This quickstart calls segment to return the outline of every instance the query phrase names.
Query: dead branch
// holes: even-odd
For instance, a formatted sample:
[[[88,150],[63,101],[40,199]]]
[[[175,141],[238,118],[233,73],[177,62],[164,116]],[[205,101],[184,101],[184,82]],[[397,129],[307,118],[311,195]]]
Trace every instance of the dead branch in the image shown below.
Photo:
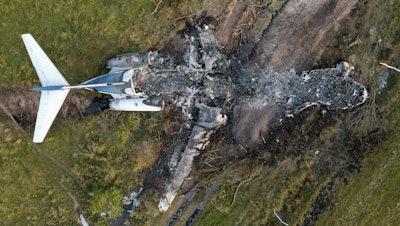
[[[287,226],[288,226],[288,224],[282,220],[276,212],[275,208],[274,210],[274,213],[275,215],[281,223]]]
[[[58,183],[62,189],[66,192],[67,192],[67,193],[73,201],[74,203],[74,211],[76,211],[78,215],[81,214],[80,208],[80,204],[77,201],[76,197],[73,195],[72,194],[60,181]]]
[[[151,14],[152,15],[153,15],[157,12],[158,12],[159,5],[162,3],[162,0],[158,0],[160,1],[157,3],[155,3],[155,0],[153,0],[153,2],[155,6],[155,8]]]
[[[76,197],[69,191],[67,189],[60,181],[58,183],[65,192],[67,192],[71,199],[73,200],[74,204],[74,211],[78,212],[77,213],[77,221],[78,223],[83,225],[84,226],[89,226],[89,225],[83,215],[80,210],[80,205],[77,201]]]
[[[204,162],[205,164],[214,169],[216,169],[216,167],[207,162]]]
[[[376,103],[376,93],[372,92],[370,96],[365,103],[361,106],[354,112],[352,114],[350,122],[351,127],[354,131],[362,133],[368,133],[368,132],[380,127],[381,125],[381,119],[379,115],[379,108]]]
[[[223,210],[214,203],[212,202],[210,203],[221,213],[225,214],[227,212]]]
[[[385,63],[383,63],[381,62],[380,64],[390,69],[392,69],[400,73],[400,69],[397,68],[389,65]]]
[[[260,131],[260,136],[264,144],[266,144],[267,143],[265,139],[262,134],[262,131]]]
[[[230,206],[234,206],[233,205],[235,202],[236,196],[240,186],[244,183],[250,180],[251,179],[253,178],[251,177],[247,179],[241,182],[240,182],[235,191],[233,198],[233,200]]]

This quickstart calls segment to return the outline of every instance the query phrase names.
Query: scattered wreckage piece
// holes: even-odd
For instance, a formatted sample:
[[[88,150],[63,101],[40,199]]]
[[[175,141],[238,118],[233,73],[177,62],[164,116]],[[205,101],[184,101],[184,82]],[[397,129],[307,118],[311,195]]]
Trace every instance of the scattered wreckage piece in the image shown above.
[[[184,151],[178,164],[172,173],[171,177],[167,180],[163,197],[159,202],[158,207],[161,212],[165,212],[167,210],[174,199],[179,189],[183,182],[188,176],[191,171],[191,168],[193,164],[194,157],[198,156],[202,150],[204,150],[208,144],[211,134],[221,126],[225,124],[227,120],[227,117],[221,114],[221,108],[217,107],[210,107],[203,104],[196,104],[196,106],[199,110],[197,123],[193,127],[191,135],[188,141]]]
[[[103,219],[107,221],[111,226],[116,226],[123,225],[128,219],[129,218],[134,218],[135,214],[134,209],[139,207],[140,206],[140,202],[137,197],[140,195],[143,190],[143,187],[140,187],[137,192],[133,191],[131,192],[129,197],[125,196],[122,200],[122,205],[124,209],[123,213],[118,217],[116,218],[110,218],[108,213],[103,211],[100,215]]]

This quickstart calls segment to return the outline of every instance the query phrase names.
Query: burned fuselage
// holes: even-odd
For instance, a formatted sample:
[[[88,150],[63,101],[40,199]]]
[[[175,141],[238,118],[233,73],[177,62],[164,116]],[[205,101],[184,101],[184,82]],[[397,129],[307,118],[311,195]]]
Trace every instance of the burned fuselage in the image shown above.
[[[185,64],[175,64],[173,59],[167,56],[159,56],[157,51],[121,55],[109,59],[107,65],[113,71],[120,69],[133,71],[132,78],[133,92],[141,93],[148,98],[149,104],[153,98],[166,103],[175,104],[183,108],[192,109],[196,103],[201,103],[207,106],[224,108],[244,101],[262,105],[274,103],[288,115],[297,113],[308,106],[315,104],[327,105],[340,109],[348,109],[363,103],[367,97],[366,88],[347,76],[347,72],[337,68],[318,69],[298,74],[294,71],[279,73],[271,71],[261,71],[257,73],[247,73],[246,68],[232,69],[232,63],[237,68],[238,62],[230,62],[221,52],[212,30],[207,27],[199,28],[186,35],[187,45],[186,52],[184,56]],[[183,104],[188,101],[191,104]]]
[[[177,64],[171,57],[161,56],[156,52],[126,54],[109,59],[107,65],[113,72],[133,70],[131,80],[133,92],[142,94],[146,99],[144,103],[154,106],[162,106],[166,104],[171,104],[181,109],[189,123],[185,125],[192,133],[185,148],[177,147],[171,157],[169,165],[170,176],[166,183],[163,197],[160,201],[159,210],[166,211],[173,200],[184,179],[189,175],[194,157],[198,155],[206,147],[210,134],[228,121],[233,125],[233,139],[245,146],[250,146],[257,140],[249,138],[253,132],[255,137],[259,137],[258,130],[262,130],[269,125],[257,123],[257,114],[261,117],[268,115],[271,119],[288,116],[293,116],[304,109],[312,105],[321,104],[340,109],[346,109],[354,107],[364,102],[368,96],[365,87],[348,77],[346,71],[335,68],[313,70],[299,74],[293,71],[278,73],[270,71],[248,72],[247,68],[241,68],[240,62],[231,61],[222,53],[212,30],[205,25],[202,29],[198,27],[185,34],[186,46],[183,63]],[[248,124],[250,132],[243,137],[243,130],[235,129],[241,123]],[[252,111],[252,115],[247,114]]]

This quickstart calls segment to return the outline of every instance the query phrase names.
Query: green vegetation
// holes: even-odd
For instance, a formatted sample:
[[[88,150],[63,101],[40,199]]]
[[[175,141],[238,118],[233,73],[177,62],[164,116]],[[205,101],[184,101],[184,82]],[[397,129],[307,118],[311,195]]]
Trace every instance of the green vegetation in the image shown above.
[[[272,167],[258,166],[254,169],[250,170],[252,177],[243,176],[235,179],[234,184],[230,183],[229,178],[225,178],[225,182],[229,182],[222,186],[205,211],[195,223],[199,225],[275,225],[280,223],[274,215],[274,210],[280,211],[282,206],[290,203],[285,203],[288,199],[292,199],[297,190],[304,186],[304,181],[309,179],[312,170],[311,166],[315,158],[309,156],[307,160],[299,158],[288,158],[280,162],[276,165]],[[295,215],[292,215],[283,217],[291,223],[301,223],[302,215],[297,219]],[[310,201],[314,194],[311,190],[307,197],[299,197],[299,199],[292,202],[297,202]],[[253,163],[248,162],[242,165],[247,165],[246,168]],[[235,173],[226,173],[231,177]],[[240,181],[245,181],[239,188]],[[235,171],[242,171],[236,168]],[[235,203],[233,201],[235,196]]]
[[[0,131],[0,163],[1,171],[0,182],[2,187],[2,191],[0,195],[0,210],[3,225],[25,225],[29,224],[36,225],[69,225],[74,224],[76,218],[73,208],[73,202],[61,185],[65,183],[69,180],[68,176],[53,163],[48,159],[46,155],[38,150],[36,145],[25,141],[31,138],[26,136],[21,130],[17,129],[11,120],[7,120],[7,115],[1,113]]]
[[[270,166],[266,165],[255,160],[248,159],[238,163],[234,163],[224,169],[224,173],[219,174],[219,181],[223,181],[223,184],[218,191],[212,198],[210,203],[196,221],[195,225],[277,225],[279,222],[274,212],[278,212],[286,222],[293,224],[302,224],[304,217],[309,211],[316,198],[319,193],[320,189],[328,183],[332,174],[322,175],[316,172],[316,162],[318,158],[315,154],[315,149],[309,149],[302,155],[295,157],[288,157]],[[324,138],[315,142],[316,143],[324,141],[331,136],[327,134]],[[323,131],[329,131],[335,129],[335,125]]]
[[[399,141],[400,137],[398,131],[390,136],[388,140],[378,146],[374,153],[368,156],[363,163],[363,167],[360,173],[354,173],[348,176],[348,183],[343,185],[343,182],[337,181],[335,183],[337,193],[336,202],[333,208],[323,214],[318,222],[318,225],[400,225],[399,215],[400,207],[400,195],[398,191],[400,184],[400,159],[399,154],[400,146]]]
[[[7,44],[2,46],[1,54],[3,58],[1,67],[11,74],[2,74],[2,80],[11,82],[36,81],[35,74],[26,54],[20,54],[25,51],[20,38],[21,33],[32,33],[58,67],[67,77],[71,82],[79,82],[83,79],[88,78],[101,72],[106,58],[121,51],[132,51],[145,50],[147,42],[141,46],[137,40],[129,40],[129,36],[139,29],[143,29],[147,21],[143,19],[145,13],[151,11],[152,3],[148,1],[137,1],[137,8],[129,13],[128,1],[113,5],[107,5],[106,1],[101,2],[91,1],[85,3],[62,1],[64,2],[52,2],[52,1],[37,3],[23,1],[19,2],[5,1],[2,5],[2,27],[1,42]],[[145,39],[154,41],[153,45],[158,42],[156,34],[154,37]],[[135,23],[137,27],[128,27],[129,23]],[[117,49],[105,48],[112,46]],[[165,31],[163,34],[168,35]]]
[[[99,215],[107,210],[106,212],[110,217],[115,218],[119,216],[120,216],[121,209],[120,204],[121,206],[121,197],[123,197],[123,195],[120,190],[115,187],[111,187],[104,192],[103,190],[94,192],[94,198],[90,200],[90,202],[92,214]]]
[[[146,115],[148,119],[139,113],[121,112],[117,117],[114,112],[103,112],[105,113],[85,123],[90,129],[86,131],[80,141],[77,142],[80,151],[72,153],[75,160],[74,171],[83,182],[86,188],[90,190],[115,186],[120,188],[125,187],[124,192],[128,192],[141,184],[143,175],[139,177],[142,169],[147,169],[153,165],[160,153],[160,142],[157,136],[157,131],[160,127],[156,125],[145,127],[142,123],[146,120],[154,122],[156,114],[150,115]],[[57,145],[62,145],[60,141]]]
[[[225,8],[221,6],[215,7],[214,1],[162,1],[157,12],[153,12],[156,4],[149,0],[120,1],[116,2],[110,1],[44,1],[40,2],[19,0],[15,1],[1,0],[2,12],[0,17],[1,25],[0,41],[2,44],[0,48],[0,67],[2,71],[0,79],[4,82],[37,82],[34,70],[25,51],[20,37],[21,33],[31,33],[60,70],[72,84],[106,72],[104,67],[105,61],[109,56],[130,52],[145,51],[149,48],[161,48],[163,43],[183,27],[185,16],[195,15],[205,10],[214,15],[218,14]]]

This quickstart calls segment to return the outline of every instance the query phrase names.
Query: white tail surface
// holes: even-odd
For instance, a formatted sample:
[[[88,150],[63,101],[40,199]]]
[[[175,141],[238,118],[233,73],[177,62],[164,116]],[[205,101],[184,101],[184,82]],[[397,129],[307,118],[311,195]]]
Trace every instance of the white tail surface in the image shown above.
[[[57,68],[41,48],[31,34],[23,34],[22,37],[27,50],[33,65],[39,77],[41,83],[43,87],[48,86],[67,86],[69,84],[62,75]],[[63,90],[41,91],[40,102],[36,122],[33,142],[40,143],[44,140],[56,116],[69,92],[69,89]]]
[[[53,91],[42,91],[41,94],[39,107],[36,121],[33,142],[38,143],[42,143],[46,136],[53,122],[63,103],[65,99],[69,92],[69,90],[57,90]]]
[[[41,83],[43,87],[46,86],[58,86],[56,85],[62,86],[69,85],[69,84],[62,75],[57,68],[42,49],[36,41],[31,34],[24,34],[21,36],[23,40],[31,60],[34,67],[39,77]]]

